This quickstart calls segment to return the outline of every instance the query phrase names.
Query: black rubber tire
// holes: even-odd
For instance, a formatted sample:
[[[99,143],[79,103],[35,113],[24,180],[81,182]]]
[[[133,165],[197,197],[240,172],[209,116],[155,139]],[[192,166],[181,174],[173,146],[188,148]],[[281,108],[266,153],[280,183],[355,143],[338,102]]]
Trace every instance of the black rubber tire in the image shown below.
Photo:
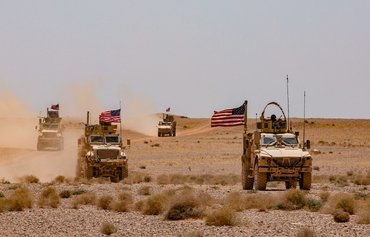
[[[243,154],[242,159],[242,184],[243,190],[251,190],[253,189],[254,181],[254,177],[250,178],[248,176],[248,170],[250,170],[245,161],[246,158]],[[249,175],[251,175],[250,173]]]
[[[285,181],[285,185],[287,190],[290,189],[296,189],[297,185],[297,182],[295,181]]]
[[[258,190],[262,190],[260,191],[266,190],[267,182],[267,173],[259,172],[258,171],[256,177],[257,180],[256,185],[256,189]]]
[[[122,174],[122,178],[124,179],[128,177],[128,165],[126,165],[123,167]]]
[[[310,172],[305,172],[301,174],[301,178],[299,182],[300,189],[305,190],[310,190],[311,188],[312,177],[312,173]]]

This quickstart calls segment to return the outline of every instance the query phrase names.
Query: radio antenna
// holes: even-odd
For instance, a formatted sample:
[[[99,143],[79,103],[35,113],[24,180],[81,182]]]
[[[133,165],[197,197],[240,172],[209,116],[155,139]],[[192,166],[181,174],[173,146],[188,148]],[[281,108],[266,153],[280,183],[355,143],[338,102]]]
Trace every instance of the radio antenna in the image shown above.
[[[306,147],[305,134],[306,116],[306,91],[304,91],[304,112],[303,127],[303,148],[305,148]]]
[[[287,123],[288,131],[291,131],[290,116],[290,112],[289,97],[289,81],[288,74],[286,80],[287,78],[287,101],[288,115],[288,119]]]

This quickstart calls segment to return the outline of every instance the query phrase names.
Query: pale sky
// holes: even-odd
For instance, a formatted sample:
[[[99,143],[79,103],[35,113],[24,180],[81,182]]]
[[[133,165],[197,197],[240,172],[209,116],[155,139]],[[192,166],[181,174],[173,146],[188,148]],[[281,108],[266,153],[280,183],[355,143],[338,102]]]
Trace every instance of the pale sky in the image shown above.
[[[256,112],[260,113],[266,103],[273,100],[281,103],[286,109],[286,74],[290,77],[291,106],[290,111],[292,116],[303,117],[303,91],[307,91],[307,117],[370,118],[370,0],[313,0],[307,1],[293,0],[289,1],[205,0],[137,0],[125,1],[71,0],[67,1],[37,0],[0,0],[0,88],[9,90],[26,103],[32,110],[37,111],[54,102],[62,102],[74,85],[95,85],[100,103],[105,108],[113,110],[122,98],[124,106],[132,95],[144,101],[159,113],[171,105],[173,113],[195,117],[210,117],[214,111],[240,106],[245,99],[249,101],[249,115],[253,117]]]

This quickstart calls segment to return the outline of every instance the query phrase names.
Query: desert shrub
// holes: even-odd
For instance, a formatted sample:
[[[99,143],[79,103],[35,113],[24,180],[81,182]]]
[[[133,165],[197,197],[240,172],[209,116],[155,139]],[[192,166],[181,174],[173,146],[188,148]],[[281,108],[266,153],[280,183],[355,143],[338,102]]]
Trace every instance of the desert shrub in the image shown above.
[[[27,176],[23,176],[21,179],[21,182],[28,183],[39,183],[39,180],[36,176],[32,175],[25,175]]]
[[[10,184],[10,181],[7,180],[3,178],[1,178],[0,181],[1,184]]]
[[[154,143],[156,144],[152,144],[151,147],[160,147],[160,144],[158,143]]]
[[[152,181],[152,177],[148,175],[145,175],[143,179],[144,182],[148,183]]]
[[[100,230],[102,234],[109,235],[113,234],[117,232],[117,228],[112,224],[108,222],[103,222],[105,223],[102,223]]]
[[[290,210],[296,210],[300,209],[304,207],[306,203],[306,197],[304,192],[300,190],[291,189],[287,191],[286,192],[282,198],[282,200],[277,204],[277,208],[279,209]]]
[[[320,170],[320,167],[318,166],[313,166],[313,170],[318,171]]]
[[[139,168],[142,169],[146,169],[146,166],[144,165],[140,165]]]
[[[349,213],[342,210],[335,210],[333,214],[332,213],[335,222],[340,223],[348,222],[350,218],[350,217]]]
[[[186,195],[178,195],[172,202],[168,210],[165,215],[165,219],[170,220],[181,220],[191,218],[199,218],[203,216],[203,212],[200,204],[194,195],[190,194]]]
[[[302,229],[297,233],[297,235],[295,236],[300,237],[316,237],[316,236],[315,232],[311,229],[307,227],[306,227]]]
[[[336,210],[337,209],[340,209],[350,214],[354,214],[354,212],[355,204],[354,199],[352,195],[343,195],[339,197],[335,205]]]
[[[65,176],[60,175],[56,177],[55,177],[54,181],[57,183],[64,183],[66,180]]]
[[[70,198],[72,194],[69,190],[64,190],[60,192],[59,195],[61,198]]]
[[[33,200],[31,194],[27,188],[22,187],[15,190],[9,195],[9,198],[1,198],[0,201],[0,212],[9,211],[21,211],[26,208],[32,208],[32,204]]]
[[[170,175],[170,183],[173,184],[182,184],[186,183],[187,179],[188,178],[184,175],[180,174],[174,174]]]
[[[96,197],[95,193],[89,192],[85,192],[87,193],[84,193],[74,197],[72,201],[72,207],[76,209],[80,206],[78,205],[94,205],[95,203]]]
[[[97,207],[101,209],[106,210],[110,209],[111,206],[113,201],[113,197],[109,195],[103,195],[105,196],[101,196],[98,200],[97,203]]]
[[[346,172],[347,176],[353,176],[354,172],[351,170]]]
[[[354,176],[352,180],[353,183],[357,185],[370,185],[370,177],[363,175],[356,175],[358,176]]]
[[[148,198],[143,204],[141,210],[143,214],[148,215],[158,215],[162,213],[163,213],[164,210],[168,200],[166,199],[168,198],[163,195],[159,194],[160,195],[154,195]]]
[[[166,185],[170,183],[170,179],[168,175],[164,174],[161,174],[157,176],[156,181],[157,179],[157,184],[164,185]]]
[[[206,225],[221,226],[234,226],[238,223],[237,218],[235,211],[232,209],[227,207],[223,207],[223,208],[216,210],[207,215],[205,221]]]
[[[151,193],[151,187],[149,186],[145,186],[141,187],[138,191],[138,194],[141,195],[150,195]]]
[[[311,198],[307,198],[305,204],[310,211],[315,212],[319,211],[322,208],[323,204],[322,200],[313,199]]]
[[[324,202],[327,202],[330,196],[330,192],[324,191],[322,192],[320,192],[319,195],[320,199]]]
[[[80,188],[73,190],[71,194],[76,196],[86,193],[86,190],[82,189],[78,189]]]
[[[48,206],[53,208],[57,208],[59,206],[60,202],[60,198],[57,192],[54,187],[50,186],[42,190],[38,202],[39,207],[43,208],[44,207]]]
[[[227,206],[228,206],[232,209],[236,211],[242,211],[245,209],[246,209],[244,200],[246,199],[238,192],[232,192],[234,193],[230,193],[226,198],[226,202],[225,202]]]

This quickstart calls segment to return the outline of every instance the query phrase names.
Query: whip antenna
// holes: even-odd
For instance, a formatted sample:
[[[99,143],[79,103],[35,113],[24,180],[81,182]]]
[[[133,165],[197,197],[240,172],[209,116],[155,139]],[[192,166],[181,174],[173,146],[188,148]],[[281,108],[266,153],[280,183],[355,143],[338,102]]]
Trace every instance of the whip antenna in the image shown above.
[[[288,119],[287,123],[288,131],[291,131],[290,116],[290,112],[289,97],[289,81],[288,74],[286,80],[287,78],[287,101],[288,115]]]
[[[303,127],[303,148],[305,148],[306,147],[305,134],[306,116],[306,91],[304,91],[304,112]]]

